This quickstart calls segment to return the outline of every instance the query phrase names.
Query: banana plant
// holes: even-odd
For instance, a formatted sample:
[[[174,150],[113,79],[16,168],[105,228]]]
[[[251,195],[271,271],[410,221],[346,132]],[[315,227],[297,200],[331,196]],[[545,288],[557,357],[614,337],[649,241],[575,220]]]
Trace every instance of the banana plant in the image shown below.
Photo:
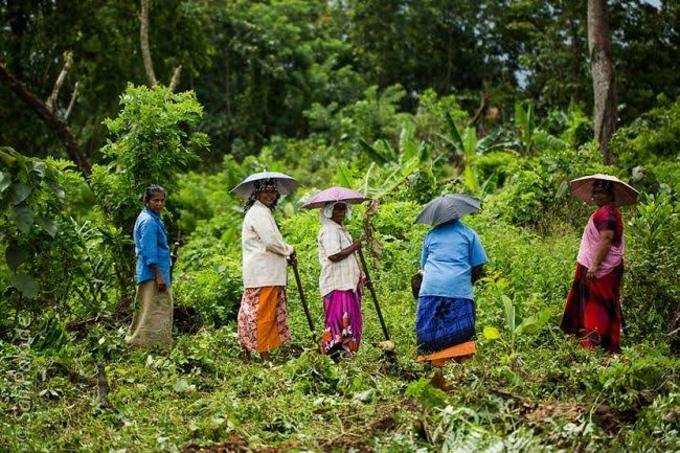
[[[407,178],[418,171],[426,164],[430,166],[435,164],[437,160],[431,162],[431,155],[430,146],[426,143],[415,138],[415,126],[410,120],[403,123],[399,138],[397,150],[385,139],[376,140],[372,145],[359,138],[359,143],[363,151],[373,160],[365,174],[361,189],[363,193],[370,196],[374,199],[379,199],[396,189]],[[369,181],[376,167],[376,163],[384,167],[391,167],[390,172],[383,178],[378,186],[369,187]],[[346,167],[340,169],[341,177],[344,173],[347,180]]]
[[[467,127],[461,132],[448,112],[445,115],[448,130],[448,134],[439,134],[439,136],[445,143],[450,150],[453,158],[452,160],[456,162],[464,184],[467,189],[473,193],[478,193],[481,188],[475,166],[476,162],[476,156],[497,149],[511,146],[511,142],[499,142],[500,135],[499,130],[495,130],[483,138],[478,138],[475,127]]]
[[[520,101],[516,101],[514,108],[514,119],[515,131],[517,135],[521,149],[524,153],[529,154],[532,150],[534,143],[534,136],[537,128],[534,119],[533,106],[530,102],[525,109]]]

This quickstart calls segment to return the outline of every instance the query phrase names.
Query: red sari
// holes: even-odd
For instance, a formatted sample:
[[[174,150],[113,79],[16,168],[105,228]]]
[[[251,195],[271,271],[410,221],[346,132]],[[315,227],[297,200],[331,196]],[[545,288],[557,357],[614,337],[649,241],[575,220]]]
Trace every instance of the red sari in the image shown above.
[[[577,335],[581,338],[581,345],[586,348],[601,346],[610,352],[616,353],[620,352],[620,344],[621,328],[623,320],[621,311],[620,294],[623,271],[623,263],[621,262],[609,272],[590,280],[586,276],[588,268],[582,264],[577,263],[573,282],[567,298],[564,313],[560,327],[565,333]],[[612,245],[618,247],[622,245],[623,235],[623,222],[619,211],[614,205],[607,205],[599,208],[591,218],[598,231],[609,230],[614,232]]]

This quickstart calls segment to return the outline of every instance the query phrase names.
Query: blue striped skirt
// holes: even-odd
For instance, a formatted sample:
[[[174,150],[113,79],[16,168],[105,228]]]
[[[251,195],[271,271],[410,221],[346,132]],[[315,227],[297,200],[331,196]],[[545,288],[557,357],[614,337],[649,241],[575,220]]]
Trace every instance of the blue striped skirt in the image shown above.
[[[435,352],[472,339],[475,333],[475,308],[474,301],[470,299],[438,296],[426,296],[419,296],[416,319],[416,333],[419,353]]]

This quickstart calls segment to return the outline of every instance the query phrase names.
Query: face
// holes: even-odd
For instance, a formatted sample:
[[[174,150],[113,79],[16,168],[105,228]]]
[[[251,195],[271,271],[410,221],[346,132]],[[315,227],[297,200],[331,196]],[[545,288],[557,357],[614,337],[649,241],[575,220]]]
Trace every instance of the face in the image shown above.
[[[596,185],[593,189],[592,196],[593,201],[599,206],[602,206],[612,201],[612,197],[608,191],[600,186]]]
[[[272,207],[278,196],[278,192],[274,189],[268,189],[261,192],[257,195],[257,199],[262,203],[268,207]]]
[[[152,211],[159,213],[164,209],[165,203],[165,194],[162,192],[158,192],[153,194],[153,196],[148,200],[147,205]]]
[[[345,204],[340,203],[336,204],[335,203],[333,210],[331,219],[337,223],[341,225],[346,217],[347,211],[347,207]]]

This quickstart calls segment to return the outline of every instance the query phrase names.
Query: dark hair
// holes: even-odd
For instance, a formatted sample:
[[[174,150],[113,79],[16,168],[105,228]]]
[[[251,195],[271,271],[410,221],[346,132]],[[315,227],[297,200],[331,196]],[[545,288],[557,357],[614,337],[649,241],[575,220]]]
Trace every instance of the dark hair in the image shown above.
[[[613,199],[615,194],[614,189],[614,184],[612,181],[606,180],[598,179],[594,181],[593,186],[593,190],[598,189],[599,189],[607,193],[608,193]]]
[[[276,198],[270,208],[273,210],[276,206],[281,196],[278,190],[278,187],[276,183],[273,179],[267,179],[261,180],[254,181],[254,189],[244,206],[244,213],[246,213],[253,205],[257,199],[257,196],[262,192],[273,188],[277,194]]]
[[[150,184],[145,190],[141,198],[144,204],[147,204],[155,194],[159,193],[166,194],[165,190],[162,186],[154,184]]]

